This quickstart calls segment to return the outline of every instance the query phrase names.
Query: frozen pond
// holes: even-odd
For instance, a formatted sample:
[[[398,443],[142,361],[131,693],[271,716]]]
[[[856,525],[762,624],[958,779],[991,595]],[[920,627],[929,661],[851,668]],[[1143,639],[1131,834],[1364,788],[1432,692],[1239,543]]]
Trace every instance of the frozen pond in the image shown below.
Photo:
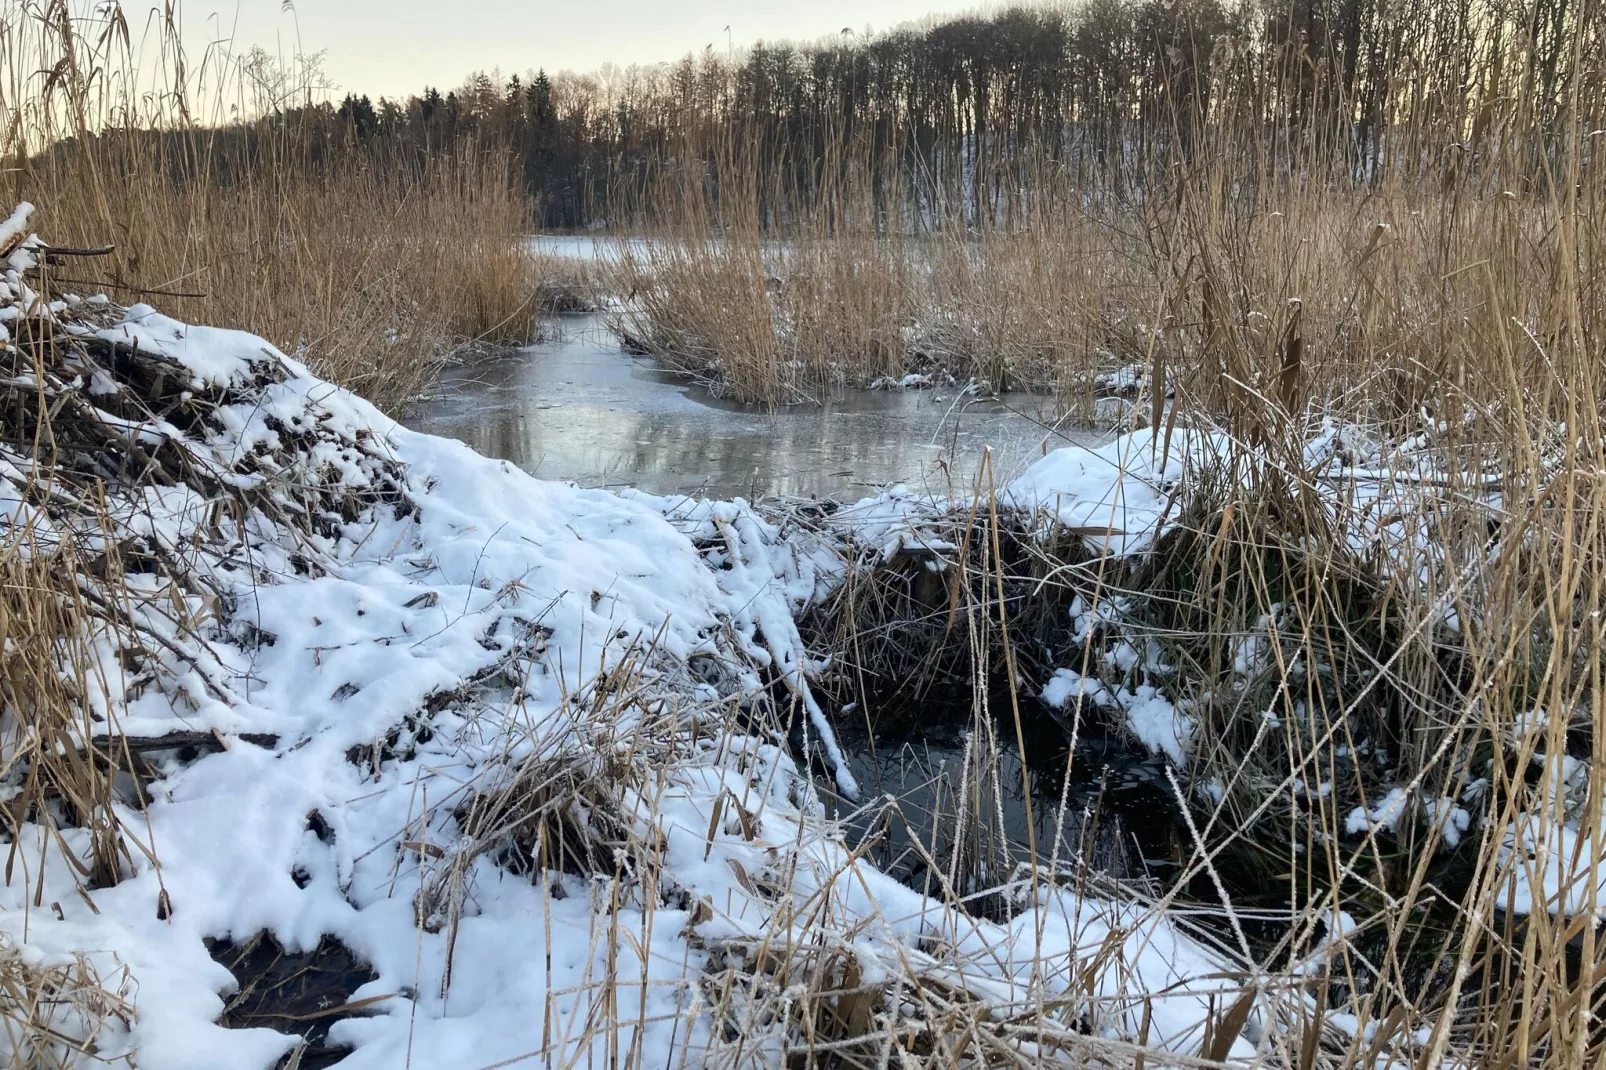
[[[645,254],[651,247],[651,240],[642,238],[623,238],[603,232],[595,234],[539,234],[528,236],[527,246],[536,255],[562,260],[613,262],[619,259],[623,250],[628,248],[638,255]]]
[[[557,339],[513,354],[450,369],[443,375],[435,395],[414,405],[407,423],[418,430],[459,439],[483,454],[509,460],[535,475],[593,486],[631,486],[655,493],[702,494],[715,497],[812,496],[856,500],[882,485],[898,482],[942,493],[972,489],[985,448],[992,447],[997,480],[1008,478],[1045,450],[1071,441],[1092,442],[1106,437],[1095,433],[1051,430],[1051,400],[1023,394],[979,400],[952,390],[844,391],[824,406],[798,406],[773,413],[713,399],[704,390],[658,370],[649,359],[626,356],[598,316],[563,316]]]

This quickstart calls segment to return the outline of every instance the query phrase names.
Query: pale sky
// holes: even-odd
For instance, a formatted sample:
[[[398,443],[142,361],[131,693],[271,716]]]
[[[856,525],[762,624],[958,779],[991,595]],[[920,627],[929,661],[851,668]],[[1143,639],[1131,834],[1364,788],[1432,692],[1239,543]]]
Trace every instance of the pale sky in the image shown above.
[[[299,35],[301,51],[326,51],[325,69],[342,91],[401,97],[431,85],[443,90],[457,86],[472,70],[500,68],[504,75],[535,69],[588,71],[607,61],[621,65],[672,60],[710,45],[724,53],[732,40],[737,50],[758,40],[813,39],[836,34],[845,28],[882,30],[929,15],[971,8],[975,2],[934,0],[293,0],[293,11],[280,0],[181,0],[188,53],[215,37],[232,38],[237,54],[258,43],[279,56],[293,53]]]

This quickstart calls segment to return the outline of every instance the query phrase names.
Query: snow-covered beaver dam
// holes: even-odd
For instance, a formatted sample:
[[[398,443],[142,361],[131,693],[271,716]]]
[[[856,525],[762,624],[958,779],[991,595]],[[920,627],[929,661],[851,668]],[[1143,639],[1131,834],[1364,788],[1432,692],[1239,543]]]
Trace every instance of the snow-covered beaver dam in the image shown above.
[[[1560,779],[1528,785],[1570,810],[1534,831],[1508,808],[1481,715],[1453,708],[1474,686],[1444,647],[1465,629],[1470,595],[1428,582],[1467,560],[1390,495],[1427,486],[1421,457],[1327,428],[1297,460],[1344,491],[1293,498],[1342,535],[1321,546],[1289,539],[1222,497],[1226,487],[1265,486],[1294,459],[1245,464],[1224,436],[1169,428],[1049,454],[1022,477],[964,503],[890,491],[851,506],[773,506],[609,493],[538,480],[449,440],[415,434],[250,334],[178,323],[151,307],[57,294],[23,206],[0,231],[0,525],[5,881],[0,893],[1,1043],[14,1063],[216,1068],[302,1067],[1135,1065],[1259,1064],[1309,1067],[1359,1043],[1402,1062],[1458,1044],[1450,1013],[1473,987],[1446,940],[1442,961],[1354,970],[1368,926],[1386,925],[1411,880],[1443,888],[1475,858],[1561,857],[1587,833],[1588,762],[1544,763],[1571,723],[1537,715],[1525,756]],[[856,782],[837,735],[862,705],[882,705],[916,727],[945,687],[978,712],[965,753],[1025,755],[1027,732],[1113,733],[1154,757],[1155,792],[1177,804],[1177,852],[1163,873],[1102,875],[1090,853],[1058,836],[981,866],[963,829],[945,828],[920,881],[893,879],[855,835],[879,801]],[[1490,894],[1507,916],[1561,893],[1566,914],[1592,910],[1597,882],[1556,861]],[[1003,788],[966,771],[957,814],[985,831]],[[1297,860],[1328,847],[1348,870],[1294,888]],[[1416,594],[1376,580],[1400,562],[1426,578]],[[1430,996],[1408,1016],[1383,1000],[1406,989]],[[1446,713],[1431,729],[1410,719],[1423,704]]]

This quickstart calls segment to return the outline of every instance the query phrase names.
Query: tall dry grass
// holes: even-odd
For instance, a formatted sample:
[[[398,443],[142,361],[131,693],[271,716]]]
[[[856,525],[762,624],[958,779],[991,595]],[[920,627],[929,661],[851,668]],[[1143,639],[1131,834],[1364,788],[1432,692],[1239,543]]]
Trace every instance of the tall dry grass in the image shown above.
[[[1232,42],[1220,43],[1208,78],[1219,99],[1169,101],[1174,127],[1142,119],[1148,149],[1136,160],[1109,161],[1075,146],[1029,144],[992,166],[1007,174],[986,204],[962,176],[935,177],[880,144],[885,134],[826,122],[823,156],[801,161],[757,149],[741,128],[689,130],[645,180],[611,196],[654,242],[625,249],[619,288],[636,302],[620,326],[639,347],[745,398],[771,404],[815,397],[826,387],[932,370],[1005,387],[1086,395],[1096,375],[1126,368],[1161,373],[1165,392],[1185,390],[1223,414],[1230,394],[1287,390],[1291,401],[1358,411],[1413,410],[1429,382],[1497,382],[1480,371],[1501,360],[1486,289],[1500,290],[1499,312],[1543,332],[1563,320],[1572,285],[1586,309],[1599,301],[1600,156],[1606,107],[1597,33],[1579,11],[1566,98],[1543,98],[1532,81],[1515,90],[1511,71],[1538,62],[1533,42],[1491,36],[1468,58],[1464,91],[1401,83],[1387,102],[1386,148],[1363,160],[1340,148],[1353,107],[1311,108],[1306,128],[1263,117],[1236,95]],[[1285,72],[1290,100],[1321,72]],[[1299,338],[1299,368],[1284,375],[1282,350]]]
[[[491,153],[434,161],[423,174],[386,174],[360,155],[334,162],[324,174],[292,164],[272,165],[232,186],[219,186],[196,174],[175,185],[162,167],[148,168],[130,158],[165,151],[151,139],[115,134],[97,137],[82,150],[58,153],[34,163],[14,184],[13,196],[40,204],[39,224],[63,244],[116,243],[113,256],[64,272],[80,290],[104,290],[119,300],[148,302],[185,321],[233,326],[260,334],[330,378],[393,410],[430,381],[442,358],[466,343],[523,344],[537,332],[541,265],[516,243],[523,228],[524,203],[508,183],[501,161]],[[97,182],[97,172],[112,170],[114,182]]]
[[[250,329],[391,410],[428,382],[441,359],[463,344],[519,344],[533,339],[544,307],[543,279],[551,270],[521,246],[529,210],[504,154],[493,144],[463,144],[445,154],[411,159],[384,141],[365,140],[333,120],[316,67],[297,57],[280,66],[258,52],[241,60],[211,51],[190,68],[179,44],[174,11],[143,42],[130,39],[126,14],[115,3],[86,15],[64,0],[11,5],[0,33],[0,198],[38,204],[37,226],[59,244],[115,249],[62,275],[83,291],[103,289],[122,302],[149,300],[184,320]]]
[[[0,391],[0,671],[0,838],[4,838],[4,879],[22,905],[0,936],[0,1061],[18,1067],[61,1068],[95,1056],[107,1038],[115,1050],[133,1017],[128,972],[100,974],[89,951],[67,961],[24,946],[32,913],[60,909],[44,898],[46,868],[65,868],[81,892],[117,884],[131,869],[135,852],[146,850],[125,825],[144,803],[138,763],[118,739],[111,697],[124,691],[123,670],[166,641],[159,630],[139,629],[128,589],[123,551],[101,487],[55,478],[55,416],[34,384],[47,380],[43,353],[53,340],[31,331],[18,314],[7,320],[17,333],[0,349],[10,390]],[[108,667],[107,652],[115,650],[125,659]],[[96,451],[108,462],[114,450]]]
[[[1387,141],[1399,155],[1348,175],[1317,151],[1314,131],[1266,131],[1240,116],[1217,115],[1135,188],[1118,189],[1045,157],[1023,161],[1020,196],[999,219],[982,219],[961,188],[933,215],[866,210],[881,160],[823,167],[825,195],[787,216],[776,176],[757,172],[736,145],[707,147],[715,166],[666,167],[641,212],[656,243],[623,258],[623,289],[637,300],[620,327],[644,349],[760,404],[804,402],[833,387],[917,370],[1057,393],[1070,411],[1109,388],[1136,395],[1130,412],[1175,442],[1190,428],[1219,433],[1224,451],[1173,492],[1177,531],[1138,563],[1091,560],[1052,544],[988,560],[965,530],[937,530],[971,557],[947,563],[944,598],[909,606],[904,575],[881,579],[903,595],[868,594],[821,638],[838,663],[894,688],[980,611],[992,617],[993,637],[971,671],[995,672],[1013,619],[1018,658],[1098,667],[1113,640],[1101,632],[1074,646],[1040,620],[1042,603],[1117,601],[1128,607],[1123,640],[1170,666],[1151,680],[1188,704],[1195,752],[1185,780],[1189,843],[1163,903],[1219,910],[1222,939],[1273,974],[1301,976],[1316,1006],[1354,1016],[1345,1064],[1594,1067],[1606,1054],[1599,1016],[1606,970],[1597,923],[1606,908],[1606,746],[1601,724],[1605,546],[1606,174],[1599,165],[1606,108],[1599,68],[1580,63],[1563,99],[1536,100],[1533,82],[1496,93],[1528,59],[1520,36],[1475,57],[1462,91],[1403,86]],[[1594,47],[1588,4],[1575,25],[1574,58]],[[1448,831],[1442,815],[1452,804],[1468,810],[1468,829]],[[1330,942],[1339,910],[1355,928]]]
[[[1599,447],[1543,454],[1483,425],[1474,432],[1426,432],[1412,449],[1330,466],[1268,443],[1226,439],[1178,489],[1175,526],[1149,553],[1116,560],[1088,551],[1080,534],[995,509],[984,484],[974,506],[929,515],[905,552],[882,564],[879,542],[858,549],[872,565],[818,609],[806,632],[833,667],[833,691],[895,733],[900,714],[924,726],[968,680],[976,710],[954,797],[930,823],[878,798],[888,821],[930,830],[925,870],[961,893],[985,892],[988,875],[1018,871],[1070,882],[1101,863],[1063,786],[1043,795],[1019,778],[1097,778],[1076,753],[1059,769],[1040,742],[1052,723],[1083,736],[1126,726],[1118,710],[1074,703],[1049,721],[1034,692],[1054,669],[1067,666],[1112,688],[1153,686],[1190,719],[1189,764],[1155,786],[1184,812],[1170,858],[1148,857],[1155,907],[1205,921],[1256,984],[1294,985],[1348,1037],[1333,1065],[1595,1066],[1604,1040],[1594,1023],[1606,970],[1594,927],[1602,902],[1602,751],[1596,711],[1601,662]],[[1013,767],[1017,792],[1050,817],[1027,842],[1008,842],[997,797]],[[1316,1066],[1297,1046],[1283,1065]],[[1492,486],[1496,463],[1516,474]],[[1085,612],[1104,622],[1082,630]]]
[[[90,1060],[109,1061],[98,1055],[98,1042],[125,1032],[133,1019],[127,975],[115,989],[110,978],[101,978],[86,955],[67,963],[43,963],[28,960],[10,941],[0,940],[0,1055],[8,1066],[33,1070],[63,1070]]]
[[[812,396],[827,384],[867,384],[882,376],[937,371],[1006,388],[1061,392],[1068,400],[1089,389],[1094,376],[1134,365],[1147,375],[1159,360],[1165,390],[1187,389],[1221,413],[1231,390],[1275,390],[1290,329],[1302,340],[1296,403],[1409,413],[1430,383],[1492,384],[1476,371],[1501,355],[1490,331],[1495,307],[1527,324],[1563,322],[1569,276],[1576,276],[1584,306],[1598,299],[1599,181],[1591,177],[1573,214],[1579,245],[1561,232],[1558,206],[1541,197],[1493,192],[1419,193],[1398,185],[1339,194],[1315,185],[1285,184],[1248,196],[1232,191],[1226,162],[1214,159],[1183,178],[1176,203],[1119,218],[1079,207],[1058,176],[1046,175],[1043,210],[1019,230],[971,229],[949,222],[932,231],[888,233],[875,222],[815,221],[788,236],[763,232],[749,219],[684,212],[650,231],[657,241],[625,250],[620,288],[638,301],[623,326],[635,341],[667,363],[719,380],[735,395],[768,402]],[[1498,306],[1487,299],[1490,286],[1502,292]]]

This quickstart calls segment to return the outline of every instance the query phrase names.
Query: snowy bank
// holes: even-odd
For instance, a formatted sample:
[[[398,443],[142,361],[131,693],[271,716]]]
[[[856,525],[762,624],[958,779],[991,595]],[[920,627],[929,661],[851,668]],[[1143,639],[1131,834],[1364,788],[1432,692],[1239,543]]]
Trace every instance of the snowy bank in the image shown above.
[[[0,940],[31,964],[79,963],[127,1001],[121,1013],[84,998],[56,1018],[54,1039],[10,1034],[13,1058],[29,1043],[154,1070],[271,1067],[299,1043],[287,1032],[219,1024],[241,983],[209,950],[267,933],[292,956],[334,938],[372,971],[339,1005],[320,1009],[343,1067],[481,1067],[507,1062],[778,1065],[825,1032],[844,1048],[941,1043],[965,1021],[997,1023],[985,1044],[1079,1066],[1138,1038],[1193,1055],[1216,1012],[1244,987],[1228,958],[1136,902],[1055,891],[1003,923],[982,920],[889,880],[846,850],[779,729],[795,706],[829,762],[836,745],[813,694],[793,615],[832,574],[829,558],[806,548],[782,561],[758,517],[741,503],[656,502],[538,480],[454,442],[412,433],[257,338],[94,299],[41,300],[25,279],[44,251],[24,230],[14,216],[0,313],[8,426],[29,431],[0,445],[0,552],[10,569],[51,569],[44,601],[78,606],[50,648],[70,689],[48,753],[37,747],[39,711],[7,699],[3,721],[5,794],[29,805],[12,813],[13,861],[0,894]],[[82,815],[31,791],[49,755],[106,755],[105,802]],[[1256,1012],[1224,1053],[1247,1059],[1274,1033],[1274,1016]],[[49,439],[50,453],[17,447]]]

